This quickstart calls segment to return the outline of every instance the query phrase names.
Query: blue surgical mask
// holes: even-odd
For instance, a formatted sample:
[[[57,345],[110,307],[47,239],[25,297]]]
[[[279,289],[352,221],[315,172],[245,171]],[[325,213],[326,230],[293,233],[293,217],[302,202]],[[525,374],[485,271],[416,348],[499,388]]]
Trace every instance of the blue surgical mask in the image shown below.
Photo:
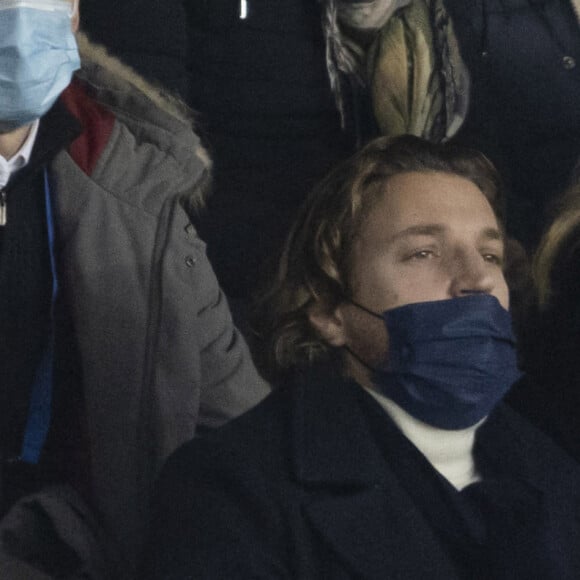
[[[379,391],[399,405],[412,416],[430,425],[447,430],[463,429],[474,425],[487,416],[504,396],[515,381],[520,377],[510,314],[503,308],[495,297],[483,293],[446,300],[409,304],[385,312],[381,316],[358,304],[354,304],[369,313],[383,318],[389,339],[387,359],[381,367],[372,369],[374,382]]]
[[[28,124],[41,117],[47,112],[70,82],[74,71],[80,68],[80,60],[77,46],[71,27],[72,4],[64,0],[0,0],[0,133],[6,133]]]

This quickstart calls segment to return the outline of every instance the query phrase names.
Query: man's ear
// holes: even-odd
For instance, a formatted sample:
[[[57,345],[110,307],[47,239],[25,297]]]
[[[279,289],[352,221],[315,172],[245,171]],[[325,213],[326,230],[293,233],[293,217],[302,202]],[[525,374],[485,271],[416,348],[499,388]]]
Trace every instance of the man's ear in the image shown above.
[[[79,4],[80,0],[73,0],[73,14],[71,18],[71,25],[73,33],[77,32],[79,28],[80,19],[79,8]]]
[[[340,347],[346,344],[346,336],[343,316],[340,305],[333,310],[329,310],[327,306],[321,302],[316,302],[308,308],[308,317],[311,324],[321,337],[330,345],[336,347]]]

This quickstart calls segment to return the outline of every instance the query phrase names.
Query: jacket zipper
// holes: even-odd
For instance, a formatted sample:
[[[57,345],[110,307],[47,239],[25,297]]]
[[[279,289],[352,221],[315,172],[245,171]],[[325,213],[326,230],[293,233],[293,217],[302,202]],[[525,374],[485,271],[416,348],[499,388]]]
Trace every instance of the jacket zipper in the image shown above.
[[[6,189],[0,189],[0,226],[6,226],[7,220],[7,194]]]

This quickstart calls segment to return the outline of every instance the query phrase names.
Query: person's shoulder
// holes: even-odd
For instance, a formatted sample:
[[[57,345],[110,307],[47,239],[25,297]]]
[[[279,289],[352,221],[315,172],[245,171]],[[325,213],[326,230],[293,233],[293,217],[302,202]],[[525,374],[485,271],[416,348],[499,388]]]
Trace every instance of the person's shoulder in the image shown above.
[[[286,439],[291,437],[291,425],[296,389],[292,386],[286,385],[275,389],[254,407],[217,429],[208,429],[183,445],[174,455],[174,461],[180,464],[189,463],[206,462],[215,466],[222,462],[231,464],[236,458],[245,463],[255,461],[262,462],[266,454],[277,455]]]
[[[203,431],[176,450],[164,465],[160,479],[160,487],[167,489],[185,489],[202,485],[222,485],[228,481],[236,481],[240,486],[244,481],[281,482],[291,479],[293,446],[293,409],[296,397],[296,390],[288,385],[276,389],[254,407],[221,427]]]
[[[159,85],[145,79],[130,67],[108,53],[106,48],[92,42],[80,32],[77,36],[82,65],[76,76],[85,83],[93,98],[114,112],[116,116],[125,120],[129,123],[147,123],[161,130],[193,132],[194,114],[184,102]]]
[[[210,168],[210,160],[195,131],[193,113],[182,102],[147,82],[136,73],[116,59],[110,56],[104,48],[93,44],[81,34],[78,38],[83,67],[76,74],[71,86],[63,94],[62,99],[69,112],[80,122],[82,133],[73,146],[73,159],[87,175],[104,189],[123,196],[123,192],[143,191],[152,208],[159,207],[167,196],[177,195],[192,198],[198,195],[200,204],[204,192],[198,187]],[[82,156],[89,157],[93,162],[83,164]],[[140,202],[131,197],[130,202],[138,206]],[[157,195],[159,204],[154,202]]]
[[[329,407],[334,408],[334,402],[339,406],[344,398],[339,394],[343,390],[352,388],[348,382],[340,389],[340,380],[335,373],[329,373],[327,365],[291,373],[274,384],[272,392],[253,408],[217,429],[206,431],[185,444],[175,453],[166,466],[166,470],[179,476],[188,472],[194,478],[200,473],[224,473],[243,472],[245,477],[252,473],[258,477],[281,479],[291,476],[293,468],[292,464],[298,452],[297,446],[302,445],[304,429],[308,428],[309,432],[317,434],[327,421],[337,421]]]

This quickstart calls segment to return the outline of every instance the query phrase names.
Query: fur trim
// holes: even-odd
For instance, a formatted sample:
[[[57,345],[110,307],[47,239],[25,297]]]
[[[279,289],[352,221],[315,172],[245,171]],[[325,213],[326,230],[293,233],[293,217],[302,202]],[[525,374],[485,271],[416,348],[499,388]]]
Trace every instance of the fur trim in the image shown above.
[[[82,62],[96,65],[104,69],[114,76],[129,84],[137,91],[145,96],[160,109],[179,121],[190,126],[194,132],[196,123],[195,114],[182,100],[171,94],[165,89],[160,86],[146,80],[131,68],[109,53],[105,47],[93,42],[82,32],[78,32],[76,37]],[[208,168],[211,164],[209,155],[203,146],[199,144],[195,152]]]

